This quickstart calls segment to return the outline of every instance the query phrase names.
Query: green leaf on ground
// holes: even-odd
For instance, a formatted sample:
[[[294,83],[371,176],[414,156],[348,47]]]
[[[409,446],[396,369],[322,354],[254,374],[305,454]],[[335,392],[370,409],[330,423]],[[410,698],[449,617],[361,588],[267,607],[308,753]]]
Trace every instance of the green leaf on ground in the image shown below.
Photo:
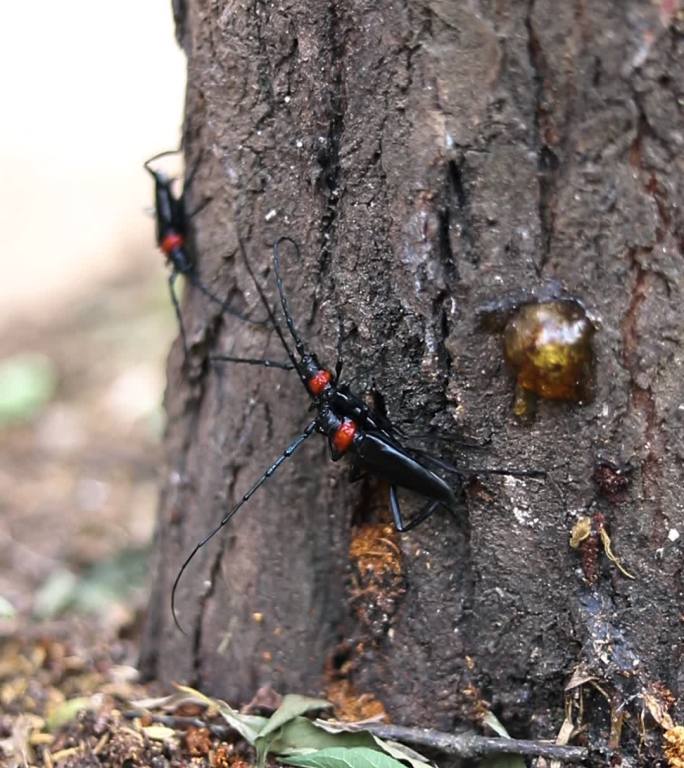
[[[281,762],[301,768],[403,768],[403,764],[383,752],[363,747],[357,747],[348,749],[336,747],[322,750],[305,755],[296,755],[279,758]]]
[[[432,764],[428,759],[412,748],[399,742],[383,740],[376,736],[372,736],[377,745],[391,756],[397,759],[408,763],[413,768],[432,768]]]
[[[399,760],[409,764],[413,768],[433,768],[428,760],[407,746],[393,742],[387,742],[362,729],[352,728],[350,724],[319,720],[313,721],[301,715],[305,713],[330,707],[330,703],[324,700],[289,694],[283,698],[281,705],[270,718],[241,714],[219,699],[215,699],[187,686],[176,685],[178,691],[220,713],[226,722],[257,750],[256,766],[263,767],[268,754],[277,755],[278,761],[309,768],[407,768]]]
[[[336,747],[346,748],[361,747],[374,748],[374,738],[367,732],[342,732],[334,733],[326,731],[315,723],[304,717],[297,717],[284,725],[271,743],[269,751],[277,755],[290,754],[307,754],[313,752]]]
[[[227,723],[231,727],[239,733],[250,745],[254,745],[260,731],[265,725],[268,719],[260,716],[242,714],[230,707],[225,701],[209,697],[190,687],[181,685],[175,685],[178,690],[217,710]]]
[[[132,590],[144,587],[148,574],[149,551],[145,548],[135,549],[129,548],[118,552],[110,559],[93,564],[79,580],[74,592],[74,608],[87,613],[99,613],[108,604],[125,600]]]
[[[0,425],[29,420],[51,399],[56,390],[57,378],[54,365],[48,357],[40,354],[22,353],[0,361]]]
[[[480,762],[479,768],[526,768],[525,759],[518,755],[501,754],[489,757]],[[504,738],[510,738],[508,731],[495,715],[490,711],[483,717],[483,723],[500,736]]]
[[[63,725],[74,719],[78,713],[84,710],[90,709],[94,706],[90,697],[77,697],[62,702],[51,711],[46,720],[46,726],[49,732],[53,732]]]
[[[489,757],[480,762],[478,768],[526,768],[526,764],[524,758],[518,755],[501,754]]]
[[[45,619],[54,617],[69,609],[92,614],[104,614],[109,606],[116,602],[125,601],[133,589],[144,587],[147,575],[149,554],[147,548],[141,549],[126,549],[117,553],[110,559],[95,564],[78,577],[68,569],[61,568],[52,573],[39,589],[34,599],[33,612],[36,617]]]
[[[33,612],[36,617],[42,619],[52,618],[63,611],[71,605],[78,580],[75,574],[65,568],[60,568],[52,573],[37,591],[33,604]]]
[[[256,753],[256,768],[263,768],[272,743],[279,731],[308,712],[332,707],[328,701],[304,696],[297,694],[288,694],[283,699],[277,710],[273,713],[259,733],[255,743]]]
[[[259,734],[259,739],[272,733],[291,720],[308,712],[331,708],[332,704],[326,700],[308,697],[297,694],[287,694],[283,698],[281,703],[277,710],[271,715],[266,724]]]
[[[1,595],[0,596],[0,619],[8,619],[13,618],[16,614],[16,610],[10,601]]]
[[[353,723],[337,721],[316,720],[313,724],[331,734],[336,734],[340,736],[353,736],[360,737],[364,740],[357,745],[361,746],[378,747],[391,756],[408,763],[414,768],[432,768],[432,764],[429,759],[412,748],[404,744],[394,741],[385,740],[368,731],[363,729],[364,723],[360,722]],[[352,746],[352,744],[341,744],[335,745],[331,744],[328,746]],[[320,745],[320,750],[329,745]]]
[[[498,735],[505,738],[511,738],[507,730],[495,715],[489,710],[482,719],[482,723],[490,728]]]

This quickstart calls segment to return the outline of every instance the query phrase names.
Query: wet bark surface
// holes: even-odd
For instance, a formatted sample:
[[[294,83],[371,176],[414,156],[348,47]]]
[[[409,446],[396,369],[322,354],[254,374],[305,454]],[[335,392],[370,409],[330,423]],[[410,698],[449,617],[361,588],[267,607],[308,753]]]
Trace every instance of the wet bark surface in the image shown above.
[[[238,235],[270,296],[275,296],[269,248],[280,234],[299,240],[302,257],[284,256],[285,286],[300,332],[327,365],[334,366],[339,314],[343,321],[344,378],[360,393],[375,387],[393,420],[410,433],[438,430],[452,439],[422,441],[433,453],[461,466],[543,467],[548,481],[485,476],[467,484],[458,516],[440,511],[410,534],[396,538],[401,566],[392,583],[359,587],[350,547],[361,524],[387,519],[387,488],[371,479],[349,486],[343,465],[329,462],[325,441],[315,436],[246,505],[221,538],[201,550],[180,586],[179,607],[188,638],[176,631],[169,610],[170,584],[183,557],[241,495],[307,422],[307,398],[295,376],[287,372],[208,363],[209,354],[284,357],[273,334],[222,314],[189,290],[183,303],[193,345],[191,370],[183,371],[180,345],[171,350],[166,400],[168,473],[161,502],[155,580],[143,656],[148,671],[165,679],[184,679],[230,699],[245,701],[265,682],[282,691],[324,692],[334,677],[380,700],[394,721],[447,729],[471,716],[475,700],[484,697],[515,736],[553,738],[561,726],[566,697],[582,698],[592,736],[632,750],[639,737],[640,692],[659,681],[677,696],[682,686],[682,503],[683,411],[681,294],[684,262],[682,171],[683,23],[671,3],[447,2],[187,2],[175,6],[179,37],[188,55],[189,79],[185,133],[187,164],[200,163],[188,194],[192,205],[212,200],[193,220],[194,246],[203,280],[257,318],[264,314],[238,251]],[[542,290],[553,280],[584,303],[596,323],[594,399],[585,405],[540,400],[534,418],[517,419],[512,412],[514,381],[503,360],[500,335],[484,333],[475,320],[478,306],[511,293]],[[580,516],[602,514],[615,552],[636,578],[629,581],[599,550],[593,576],[567,541]],[[627,486],[617,495],[593,479],[600,461],[630,466]],[[577,669],[600,685],[606,697],[588,682],[566,694],[564,685]],[[620,736],[610,710],[629,714]],[[461,449],[463,439],[488,443],[479,451]]]

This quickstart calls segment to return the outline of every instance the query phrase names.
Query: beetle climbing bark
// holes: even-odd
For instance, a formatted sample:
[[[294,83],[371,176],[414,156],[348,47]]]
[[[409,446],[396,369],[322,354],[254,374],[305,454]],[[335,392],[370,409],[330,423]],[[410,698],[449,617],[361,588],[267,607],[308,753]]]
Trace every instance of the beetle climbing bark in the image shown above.
[[[343,466],[329,462],[323,441],[308,441],[232,520],[222,540],[200,551],[179,594],[182,621],[193,630],[189,639],[176,632],[169,609],[170,586],[183,556],[226,512],[307,422],[307,401],[293,372],[209,364],[212,354],[282,358],[277,340],[188,292],[183,307],[191,361],[184,369],[180,343],[175,343],[168,364],[166,466],[160,507],[154,581],[142,657],[149,674],[188,681],[233,700],[246,701],[260,685],[373,702],[396,722],[447,729],[475,718],[486,700],[515,737],[554,739],[567,715],[578,727],[580,700],[588,741],[620,755],[649,766],[659,753],[662,728],[647,713],[643,735],[636,724],[642,708],[668,688],[675,701],[681,693],[682,485],[681,293],[684,274],[683,198],[680,163],[684,22],[674,3],[592,2],[469,3],[464,0],[206,3],[186,0],[179,34],[189,59],[185,144],[187,165],[201,157],[188,196],[212,201],[192,220],[191,242],[202,281],[240,312],[257,307],[258,298],[238,254],[238,235],[245,243],[260,280],[275,300],[269,248],[280,235],[295,237],[303,248],[300,262],[284,261],[283,276],[297,326],[325,365],[334,366],[340,317],[346,379],[384,404],[390,417],[409,433],[439,432],[429,450],[452,463],[546,468],[549,481],[485,476],[466,484],[465,498],[455,516],[443,510],[403,537],[381,527],[390,520],[387,487],[371,479],[348,485]],[[596,323],[594,401],[583,405],[540,400],[534,418],[518,419],[512,410],[515,381],[504,363],[500,337],[477,328],[477,308],[509,292],[536,291],[553,280],[580,300]],[[579,519],[598,515],[609,542],[597,538],[592,578],[568,540]],[[605,467],[625,467],[618,494],[606,491]],[[630,581],[608,557],[610,551],[636,579]],[[681,704],[670,715],[682,722]]]

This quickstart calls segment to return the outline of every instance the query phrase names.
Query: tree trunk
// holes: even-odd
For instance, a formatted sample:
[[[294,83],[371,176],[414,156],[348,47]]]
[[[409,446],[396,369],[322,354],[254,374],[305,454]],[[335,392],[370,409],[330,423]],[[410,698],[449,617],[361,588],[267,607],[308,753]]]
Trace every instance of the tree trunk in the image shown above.
[[[261,686],[341,697],[371,693],[396,722],[446,728],[470,718],[483,697],[517,737],[556,737],[567,701],[582,701],[591,739],[631,752],[639,740],[640,692],[657,681],[677,695],[684,682],[681,657],[682,533],[682,285],[684,250],[682,174],[683,20],[674,3],[533,0],[527,4],[454,0],[206,3],[190,0],[175,10],[190,65],[185,140],[187,165],[200,162],[188,194],[191,207],[212,200],[193,220],[194,248],[203,281],[255,317],[265,315],[239,253],[238,235],[274,303],[271,243],[286,234],[302,243],[301,258],[284,254],[284,281],[298,329],[323,361],[334,367],[339,315],[343,322],[344,378],[360,393],[375,387],[394,422],[413,434],[437,428],[453,440],[428,442],[431,452],[457,464],[546,468],[548,481],[483,476],[468,485],[458,516],[439,511],[411,533],[402,536],[369,525],[389,520],[387,487],[371,478],[350,486],[343,465],[329,462],[325,440],[314,436],[253,496],[220,537],[201,549],[181,582],[178,611],[189,636],[176,631],[169,610],[170,585],[184,556],[242,495],[312,416],[295,374],[239,365],[210,366],[207,356],[218,353],[285,359],[273,333],[221,314],[196,291],[187,290],[183,309],[193,345],[191,371],[183,373],[180,344],[170,354],[166,400],[168,463],[160,514],[155,578],[143,650],[146,671],[168,680],[187,680],[232,700],[245,701]],[[580,299],[596,320],[594,400],[588,404],[540,401],[535,418],[519,421],[512,411],[514,381],[504,362],[500,336],[484,333],[475,323],[478,306],[510,292],[535,292],[553,280]],[[604,514],[613,550],[635,579],[629,581],[600,549],[594,577],[567,543],[579,516]],[[622,493],[593,479],[600,461],[633,467]],[[659,732],[647,718],[643,765],[651,765]],[[576,670],[595,681],[564,691]],[[486,450],[463,451],[457,440],[487,441]],[[630,718],[618,733],[621,712]]]

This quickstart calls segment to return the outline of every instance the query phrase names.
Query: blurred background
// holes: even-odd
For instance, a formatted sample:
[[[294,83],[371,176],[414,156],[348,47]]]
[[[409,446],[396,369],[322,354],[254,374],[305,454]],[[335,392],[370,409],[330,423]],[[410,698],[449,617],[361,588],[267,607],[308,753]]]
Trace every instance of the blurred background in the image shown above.
[[[163,257],[155,247],[151,180],[140,166],[146,157],[180,143],[186,60],[175,42],[170,0],[128,0],[107,4],[76,0],[70,3],[13,3],[3,13],[5,33],[0,52],[4,120],[0,121],[0,217],[2,237],[0,291],[0,620],[12,622],[25,617],[51,618],[75,611],[93,614],[113,628],[129,625],[142,603],[157,499],[165,358],[177,327],[168,298]]]

